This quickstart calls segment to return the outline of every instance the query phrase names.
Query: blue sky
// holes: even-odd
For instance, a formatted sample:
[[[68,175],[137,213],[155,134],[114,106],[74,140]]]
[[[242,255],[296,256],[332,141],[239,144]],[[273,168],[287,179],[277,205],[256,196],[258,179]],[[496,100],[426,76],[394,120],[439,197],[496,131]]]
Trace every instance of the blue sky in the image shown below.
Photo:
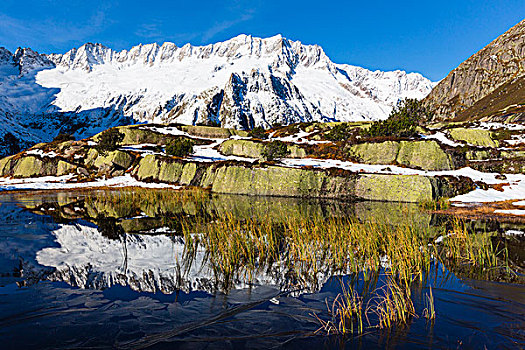
[[[276,1],[272,0],[192,1],[158,1],[40,0],[36,1],[2,0],[0,4],[0,45],[12,50],[19,46],[30,47],[42,53],[61,53],[87,42],[100,42],[119,51],[140,43],[172,41],[180,46],[188,42],[198,45],[222,41],[242,33],[265,37],[281,33],[285,37],[309,44],[320,44],[333,62],[354,64],[368,68],[385,70],[400,69],[419,72],[433,80],[439,80],[464,60],[522,19],[525,14],[525,0],[487,1],[348,1]]]

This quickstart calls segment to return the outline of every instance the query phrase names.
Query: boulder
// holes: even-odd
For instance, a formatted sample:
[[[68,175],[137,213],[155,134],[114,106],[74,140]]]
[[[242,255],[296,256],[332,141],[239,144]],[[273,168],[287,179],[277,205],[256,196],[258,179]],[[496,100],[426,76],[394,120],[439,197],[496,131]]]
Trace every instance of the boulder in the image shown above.
[[[451,157],[446,153],[443,150],[436,141],[400,141],[400,149],[396,159],[397,163],[410,167],[416,168],[420,168],[424,170],[449,170],[453,169],[453,163]]]
[[[57,171],[57,160],[54,158],[40,158],[32,156],[25,156],[17,159],[13,171],[13,176],[21,178],[44,176],[56,175]]]
[[[250,140],[241,140],[231,139],[223,142],[220,147],[220,153],[227,155],[232,155],[241,157],[256,158],[261,159],[266,143]],[[294,158],[302,158],[306,157],[306,152],[304,149],[297,145],[288,144],[287,147],[290,153],[287,157]]]
[[[452,159],[440,146],[438,142],[434,141],[387,141],[376,143],[367,143],[355,144],[350,147],[349,154],[352,158],[359,162],[370,164],[393,164],[397,163],[408,167],[419,168],[425,170],[449,170],[453,169],[453,163]]]
[[[216,127],[204,126],[200,126],[184,125],[179,128],[184,131],[193,136],[207,138],[222,139],[226,139],[232,136],[236,136],[247,137],[249,133],[246,131]]]
[[[77,167],[74,165],[64,161],[60,160],[58,162],[56,175],[58,176],[62,176],[63,175],[68,174],[76,170]]]
[[[498,147],[499,144],[498,141],[492,138],[492,132],[488,130],[483,129],[461,128],[454,128],[449,130],[450,137],[456,141],[462,141],[475,146],[491,147],[493,148]]]
[[[369,200],[385,201],[406,202],[417,202],[428,201],[434,199],[434,194],[431,178],[417,175],[396,175],[374,174],[367,174],[359,177],[355,187],[355,195],[359,198]]]
[[[96,168],[100,168],[104,165],[107,165],[111,167],[117,167],[121,169],[126,169],[130,167],[133,162],[134,157],[123,151],[118,150],[111,152],[109,152],[105,155],[99,154],[94,161],[93,164]],[[88,158],[89,158],[91,151],[88,154]]]
[[[400,146],[399,142],[393,141],[387,141],[379,143],[364,143],[352,145],[349,152],[351,157],[357,160],[357,161],[369,164],[393,164],[395,161],[399,152]]]
[[[178,160],[168,157],[156,155],[147,155],[141,159],[137,167],[134,172],[136,178],[142,181],[152,181],[170,183],[175,183],[183,185],[190,185],[197,174],[198,168],[205,165]]]
[[[14,156],[13,154],[13,156],[9,156],[2,159],[0,159],[0,176],[6,176],[11,175],[11,170],[12,160]]]
[[[317,197],[338,198],[353,197],[354,184],[355,180],[354,176],[330,176],[327,172],[308,169],[288,168],[275,166],[261,167],[250,167],[239,165],[230,165],[226,164],[208,168],[213,170],[211,175],[208,171],[208,176],[200,184],[205,185],[211,184],[211,190],[216,193],[273,196],[306,197]]]

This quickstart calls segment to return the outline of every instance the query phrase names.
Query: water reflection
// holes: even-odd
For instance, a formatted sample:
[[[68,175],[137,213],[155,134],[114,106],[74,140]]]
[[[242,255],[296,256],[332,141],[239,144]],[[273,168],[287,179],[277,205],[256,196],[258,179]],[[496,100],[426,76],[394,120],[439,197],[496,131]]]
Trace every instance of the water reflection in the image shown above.
[[[187,203],[153,205],[145,202],[108,201],[105,193],[87,198],[84,193],[35,196],[6,195],[2,197],[0,228],[3,236],[0,245],[1,258],[0,293],[3,309],[0,313],[0,337],[7,347],[40,348],[105,348],[109,347],[142,348],[204,347],[209,341],[217,348],[253,348],[284,347],[291,348],[344,346],[349,347],[457,347],[465,344],[472,348],[495,347],[517,348],[525,339],[523,317],[525,311],[522,286],[463,279],[440,267],[431,271],[422,282],[413,286],[415,310],[420,315],[429,286],[434,288],[438,315],[433,328],[422,318],[414,318],[409,326],[387,332],[371,329],[364,336],[345,340],[311,336],[318,326],[309,314],[326,311],[325,299],[332,300],[340,290],[341,281],[354,283],[361,293],[366,289],[372,290],[383,284],[381,275],[337,274],[328,269],[307,285],[295,285],[283,266],[258,271],[249,285],[243,279],[234,280],[233,288],[222,293],[202,249],[197,251],[191,265],[184,260],[185,243],[181,223],[203,223],[230,214],[245,218],[262,217],[281,222],[289,218],[354,216],[361,220],[386,220],[395,226],[410,217],[414,225],[440,227],[445,220],[420,211],[413,205],[378,203],[357,203],[229,196],[215,196]],[[491,223],[486,228],[499,233],[512,228]]]
[[[187,225],[230,215],[239,218],[261,218],[273,220],[278,223],[294,218],[298,219],[316,217],[324,218],[354,216],[361,220],[389,221],[395,224],[406,221],[407,215],[414,219],[413,225],[429,225],[432,215],[422,212],[415,205],[372,202],[348,203],[336,201],[317,201],[286,198],[267,198],[239,196],[214,196],[201,200],[143,202],[126,200],[108,201],[106,193],[101,192],[94,196],[83,196],[58,194],[54,201],[49,198],[24,205],[35,213],[52,215],[60,225],[52,233],[58,246],[45,248],[36,254],[37,262],[41,265],[54,268],[54,272],[46,276],[49,280],[66,282],[75,287],[102,289],[115,285],[129,286],[136,291],[171,293],[178,290],[188,292],[197,290],[212,292],[227,285],[211,264],[204,249],[200,247],[188,257],[186,243],[182,235],[182,221]],[[316,292],[334,272],[328,263],[323,262],[323,270],[316,273],[308,270],[300,273],[308,278],[299,279],[295,272],[283,264],[274,264],[249,272],[249,278],[244,274],[236,274],[228,288],[238,289],[253,285],[277,286],[283,291]]]

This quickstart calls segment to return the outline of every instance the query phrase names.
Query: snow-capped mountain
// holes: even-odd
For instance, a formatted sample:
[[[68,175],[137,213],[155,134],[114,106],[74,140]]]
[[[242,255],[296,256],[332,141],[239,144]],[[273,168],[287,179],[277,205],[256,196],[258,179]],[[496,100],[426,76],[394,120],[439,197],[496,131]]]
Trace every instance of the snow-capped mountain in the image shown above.
[[[247,129],[257,126],[269,127],[276,123],[285,124],[304,121],[344,121],[385,119],[398,99],[406,97],[424,98],[435,84],[417,73],[371,71],[359,67],[333,63],[318,45],[306,45],[277,36],[264,39],[241,35],[227,41],[205,46],[193,46],[189,44],[179,47],[172,43],[139,45],[128,50],[116,51],[102,45],[89,43],[63,54],[39,54],[30,49],[18,49],[14,54],[0,48],[0,121],[17,136],[29,142],[47,141],[60,131],[86,136],[114,125],[136,122],[220,123],[224,127]]]

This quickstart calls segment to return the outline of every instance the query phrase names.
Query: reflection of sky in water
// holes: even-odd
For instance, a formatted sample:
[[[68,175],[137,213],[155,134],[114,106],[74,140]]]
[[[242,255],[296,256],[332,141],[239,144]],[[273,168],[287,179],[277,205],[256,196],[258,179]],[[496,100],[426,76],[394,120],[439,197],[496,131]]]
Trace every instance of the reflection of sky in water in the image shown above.
[[[309,313],[326,311],[325,298],[332,299],[341,290],[339,277],[328,278],[319,290],[293,297],[283,292],[281,286],[271,278],[262,281],[258,287],[233,289],[227,295],[194,285],[185,292],[166,288],[160,293],[158,286],[173,278],[174,258],[182,246],[179,240],[165,236],[127,235],[127,264],[124,264],[123,241],[102,237],[91,224],[83,221],[55,224],[49,216],[37,215],[23,210],[0,196],[0,277],[0,339],[6,347],[31,348],[121,347],[136,348],[152,346],[156,348],[191,347],[203,347],[206,341],[213,341],[216,348],[269,347],[282,346],[290,348],[334,347],[333,339],[307,336],[318,327]],[[407,329],[397,331],[387,337],[375,330],[349,345],[370,347],[400,345],[404,347],[420,348],[424,346],[457,347],[461,342],[474,348],[507,346],[512,348],[511,339],[524,341],[524,321],[523,287],[486,282],[460,281],[452,275],[446,276],[438,268],[438,276],[431,276],[436,302],[437,318],[433,329],[422,317],[415,319]],[[71,275],[61,275],[42,265],[54,266],[70,273],[73,266],[79,274],[75,279],[79,285],[92,288],[76,288],[67,283],[45,281],[49,279],[70,281]],[[417,313],[421,314],[426,289],[412,291]],[[153,270],[152,284],[139,284],[139,271]],[[60,227],[76,228],[75,235],[59,238]],[[195,269],[188,276],[207,276],[205,271]],[[22,258],[23,277],[13,273],[20,265]],[[102,283],[101,273],[113,279],[110,283]],[[14,283],[26,280],[29,285],[21,288]],[[365,288],[362,277],[357,284],[359,289]],[[118,280],[118,274],[128,276],[123,280]],[[85,265],[91,266],[85,275]]]

